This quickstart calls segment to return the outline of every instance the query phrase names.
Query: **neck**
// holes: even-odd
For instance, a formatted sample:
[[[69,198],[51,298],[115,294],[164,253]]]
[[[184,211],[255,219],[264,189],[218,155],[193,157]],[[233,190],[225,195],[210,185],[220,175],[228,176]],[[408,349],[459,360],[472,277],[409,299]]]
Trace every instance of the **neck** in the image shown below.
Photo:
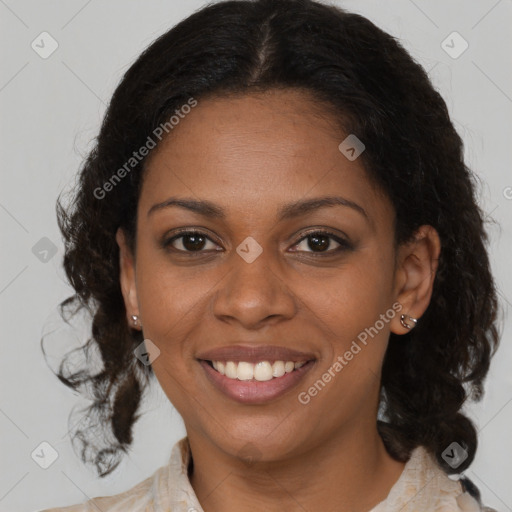
[[[387,497],[390,490],[401,474],[405,464],[394,460],[387,452],[375,425],[366,430],[359,428],[356,436],[343,433],[332,437],[322,444],[284,460],[274,461],[258,461],[247,463],[222,451],[202,436],[190,431],[188,435],[194,462],[193,472],[190,476],[191,484],[205,512],[231,512],[243,510],[248,512],[265,510],[270,512],[286,510],[291,512],[309,510],[349,510],[355,512],[367,512]]]

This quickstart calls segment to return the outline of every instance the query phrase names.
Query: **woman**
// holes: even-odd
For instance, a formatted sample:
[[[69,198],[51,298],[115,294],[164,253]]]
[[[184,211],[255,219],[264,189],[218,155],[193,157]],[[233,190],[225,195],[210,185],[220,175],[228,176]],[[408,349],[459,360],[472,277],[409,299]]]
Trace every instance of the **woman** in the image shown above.
[[[205,511],[351,510],[356,511],[484,511],[477,488],[466,478],[450,479],[470,466],[478,444],[475,426],[460,410],[467,398],[480,399],[491,357],[498,345],[497,297],[487,255],[483,216],[476,203],[472,174],[464,163],[462,142],[451,122],[444,102],[424,72],[396,40],[363,17],[309,0],[240,0],[216,3],[195,13],[155,41],[129,69],[114,94],[95,147],[83,165],[74,202],[66,209],[59,203],[59,222],[66,241],[65,270],[77,293],[62,304],[63,311],[85,308],[92,313],[92,336],[87,345],[99,347],[105,367],[99,372],[72,374],[63,364],[59,378],[74,389],[91,388],[96,396],[89,414],[106,427],[104,447],[86,431],[76,432],[84,462],[94,462],[101,477],[114,470],[132,441],[131,431],[144,390],[153,375],[184,420],[187,436],[175,444],[168,464],[127,492],[55,511]]]

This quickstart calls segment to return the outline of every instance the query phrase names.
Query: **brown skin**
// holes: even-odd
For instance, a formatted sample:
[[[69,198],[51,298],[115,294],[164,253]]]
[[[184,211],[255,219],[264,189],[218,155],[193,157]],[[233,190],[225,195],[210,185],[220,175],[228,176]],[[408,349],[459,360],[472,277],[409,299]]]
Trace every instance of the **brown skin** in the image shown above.
[[[145,338],[152,340],[162,352],[152,365],[159,383],[184,420],[195,464],[191,482],[205,512],[337,510],[366,512],[385,498],[405,467],[388,454],[376,429],[381,369],[390,332],[407,333],[397,315],[305,406],[296,399],[324,374],[365,328],[370,326],[398,300],[403,312],[419,319],[429,304],[440,248],[439,236],[431,226],[421,226],[414,241],[395,249],[393,242],[394,210],[390,202],[369,182],[360,159],[350,162],[337,148],[346,135],[338,132],[327,113],[320,117],[314,99],[299,91],[273,91],[269,93],[201,100],[151,155],[138,206],[136,258],[130,253],[121,230],[116,234],[121,251],[121,283],[128,317],[139,314]],[[242,341],[251,344],[274,344],[314,353],[317,362],[297,387],[266,404],[244,405],[228,399],[210,384],[195,357],[201,351]],[[347,206],[326,207],[286,221],[276,222],[276,210],[285,202],[336,194],[357,203],[366,211],[368,218]],[[226,220],[211,219],[177,207],[164,208],[148,216],[148,209],[171,196],[210,200],[226,210]],[[196,257],[176,252],[191,240],[180,238],[165,250],[158,243],[165,233],[183,227],[196,227],[210,238],[202,248],[203,256]],[[328,257],[303,237],[317,228],[329,230],[343,238],[345,234],[355,248],[335,253],[338,243],[331,238]],[[237,254],[236,247],[249,235],[263,247],[263,253],[250,265]],[[240,453],[249,442],[258,451],[257,460],[247,465]]]

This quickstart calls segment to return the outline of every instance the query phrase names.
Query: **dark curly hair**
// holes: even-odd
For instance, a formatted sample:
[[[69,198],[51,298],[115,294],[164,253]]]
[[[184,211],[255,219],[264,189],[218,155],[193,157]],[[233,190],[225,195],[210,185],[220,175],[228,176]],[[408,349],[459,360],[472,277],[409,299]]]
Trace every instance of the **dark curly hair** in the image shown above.
[[[476,178],[464,163],[463,144],[450,119],[445,102],[432,85],[425,70],[408,54],[399,41],[360,15],[310,0],[228,0],[209,5],[189,16],[151,44],[128,70],[114,93],[93,148],[84,161],[72,199],[65,208],[60,195],[57,202],[57,217],[65,242],[64,269],[75,293],[60,304],[60,312],[67,321],[82,309],[92,316],[91,336],[81,349],[87,357],[92,348],[98,349],[104,368],[72,370],[65,356],[57,374],[64,384],[93,396],[82,423],[73,434],[73,442],[79,442],[83,462],[94,463],[101,477],[115,469],[132,442],[132,429],[145,388],[154,375],[150,366],[141,365],[132,353],[143,340],[142,333],[129,327],[119,280],[119,253],[114,234],[120,226],[126,231],[130,248],[135,249],[137,204],[147,157],[135,163],[125,176],[109,188],[106,199],[98,193],[158,127],[186,102],[217,95],[227,96],[274,89],[301,89],[325,109],[325,117],[334,119],[345,133],[356,133],[366,146],[361,158],[371,180],[391,199],[396,213],[395,244],[410,240],[419,226],[427,224],[438,230],[442,247],[430,305],[415,329],[402,336],[391,334],[382,372],[379,431],[391,455],[404,462],[416,446],[424,445],[448,473],[455,472],[440,455],[455,440],[468,451],[468,457],[456,472],[466,469],[474,458],[478,438],[474,424],[460,411],[467,398],[481,399],[484,381],[499,340],[497,294],[487,255],[483,213],[476,202]]]

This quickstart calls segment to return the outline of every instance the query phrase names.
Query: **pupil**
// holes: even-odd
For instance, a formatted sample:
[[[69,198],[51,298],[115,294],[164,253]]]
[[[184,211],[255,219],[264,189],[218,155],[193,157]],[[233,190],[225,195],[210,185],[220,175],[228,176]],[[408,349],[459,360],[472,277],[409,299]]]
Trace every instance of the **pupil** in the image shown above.
[[[184,236],[183,240],[183,244],[186,249],[192,251],[200,249],[204,246],[204,239],[201,235],[197,235],[193,234],[195,235],[188,235]]]
[[[309,240],[309,245],[310,249],[320,248],[322,250],[327,249],[329,245],[329,239],[327,236],[321,235],[310,235]]]

